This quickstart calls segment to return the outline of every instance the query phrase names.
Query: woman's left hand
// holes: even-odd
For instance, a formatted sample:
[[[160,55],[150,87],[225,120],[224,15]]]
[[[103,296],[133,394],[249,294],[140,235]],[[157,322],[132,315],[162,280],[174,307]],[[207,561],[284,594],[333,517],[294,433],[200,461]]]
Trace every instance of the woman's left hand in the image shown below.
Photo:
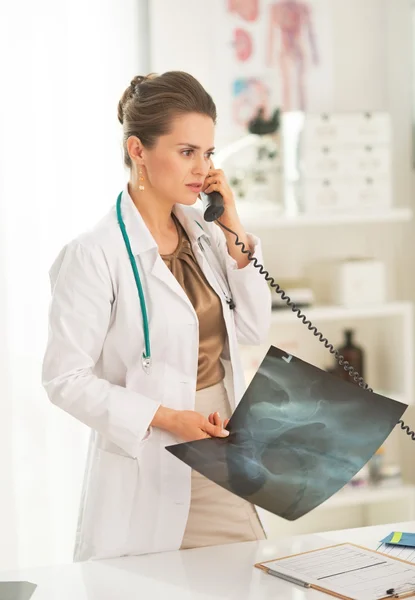
[[[211,413],[208,418],[209,422],[213,425],[221,427],[225,429],[226,429],[230,419],[229,418],[225,419],[222,424],[222,422],[220,416],[218,412],[214,412],[216,413]]]
[[[228,183],[223,170],[214,168],[212,161],[211,166],[203,186],[202,191],[208,194],[214,191],[218,191],[223,197],[225,210],[229,211],[229,209],[235,209],[234,195]]]
[[[235,243],[235,233],[238,237],[239,241],[243,243],[245,248],[252,251],[248,237],[240,220],[237,212],[233,193],[226,179],[224,172],[220,169],[215,169],[211,160],[211,167],[203,185],[202,191],[208,194],[214,191],[218,191],[222,195],[225,209],[216,226],[220,227],[219,223],[232,231],[223,230],[227,245],[227,249],[230,256],[236,261],[238,268],[243,268],[248,265],[249,261],[247,257]]]

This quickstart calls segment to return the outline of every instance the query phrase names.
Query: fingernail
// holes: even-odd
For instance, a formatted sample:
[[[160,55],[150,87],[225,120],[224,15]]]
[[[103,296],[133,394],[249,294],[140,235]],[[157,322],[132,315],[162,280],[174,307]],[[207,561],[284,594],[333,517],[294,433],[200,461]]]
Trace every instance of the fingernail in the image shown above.
[[[225,437],[229,436],[229,431],[224,429],[222,431],[222,435],[226,436]]]
[[[220,419],[220,416],[219,412],[216,412],[217,415]]]

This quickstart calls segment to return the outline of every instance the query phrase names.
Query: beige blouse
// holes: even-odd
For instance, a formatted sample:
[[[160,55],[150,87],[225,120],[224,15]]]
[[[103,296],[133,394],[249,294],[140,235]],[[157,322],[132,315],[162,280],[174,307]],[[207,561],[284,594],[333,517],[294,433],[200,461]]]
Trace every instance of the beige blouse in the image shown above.
[[[167,266],[185,291],[195,310],[199,321],[199,349],[197,383],[197,391],[214,385],[223,380],[224,376],[224,370],[220,359],[226,339],[226,331],[220,299],[206,279],[193,254],[188,236],[177,218],[173,215],[179,235],[179,242],[174,252],[170,254],[161,256]]]

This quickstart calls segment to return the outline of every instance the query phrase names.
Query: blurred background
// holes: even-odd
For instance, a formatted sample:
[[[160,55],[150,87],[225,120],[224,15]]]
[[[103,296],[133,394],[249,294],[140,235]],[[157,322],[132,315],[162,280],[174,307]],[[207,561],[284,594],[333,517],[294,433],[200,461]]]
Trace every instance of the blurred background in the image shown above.
[[[94,223],[112,206],[128,175],[122,164],[121,128],[116,117],[118,100],[134,75],[177,69],[193,73],[213,96],[218,108],[216,165],[224,169],[232,186],[244,226],[262,238],[266,267],[311,321],[348,360],[374,390],[409,405],[403,419],[414,429],[414,234],[415,4],[408,0],[114,0],[73,0],[69,3],[0,0],[0,59],[3,91],[0,100],[0,533],[0,569],[71,562],[89,430],[49,403],[41,385],[41,367],[47,334],[47,313],[50,296],[48,269],[62,245]],[[292,523],[260,511],[269,537],[415,519],[415,444],[397,427],[376,455],[352,482],[312,513]],[[268,342],[261,348],[242,347],[247,383],[251,379],[271,343],[342,378],[331,354],[274,293],[274,310]]]

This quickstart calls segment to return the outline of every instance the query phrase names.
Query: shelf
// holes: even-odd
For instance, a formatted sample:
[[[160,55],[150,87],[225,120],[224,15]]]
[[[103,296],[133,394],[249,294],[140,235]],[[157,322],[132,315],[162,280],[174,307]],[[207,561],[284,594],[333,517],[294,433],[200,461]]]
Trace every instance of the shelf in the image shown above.
[[[241,220],[247,227],[251,227],[265,229],[307,227],[334,225],[406,222],[412,220],[412,209],[403,207],[397,207],[374,212],[364,212],[329,214],[299,214],[295,216],[286,216],[279,214],[275,206],[273,204],[255,207],[243,205],[243,201],[238,203],[238,210]]]
[[[412,303],[408,302],[390,302],[371,305],[348,307],[332,305],[306,307],[300,309],[303,315],[314,324],[315,322],[344,320],[347,319],[361,319],[376,318],[392,316],[405,316],[412,307]],[[271,318],[272,324],[278,324],[285,323],[292,324],[296,322],[302,325],[302,321],[290,308],[273,310]]]
[[[320,510],[370,504],[385,502],[402,500],[406,498],[411,498],[415,499],[415,485],[398,485],[391,487],[382,487],[368,486],[354,489],[348,488],[344,488],[335,494],[314,510]]]
[[[384,396],[393,400],[395,400],[404,404],[408,405],[412,402],[407,399],[403,393],[393,392],[394,391],[380,390],[375,388],[373,392],[383,396]],[[403,419],[406,417],[402,417]]]

